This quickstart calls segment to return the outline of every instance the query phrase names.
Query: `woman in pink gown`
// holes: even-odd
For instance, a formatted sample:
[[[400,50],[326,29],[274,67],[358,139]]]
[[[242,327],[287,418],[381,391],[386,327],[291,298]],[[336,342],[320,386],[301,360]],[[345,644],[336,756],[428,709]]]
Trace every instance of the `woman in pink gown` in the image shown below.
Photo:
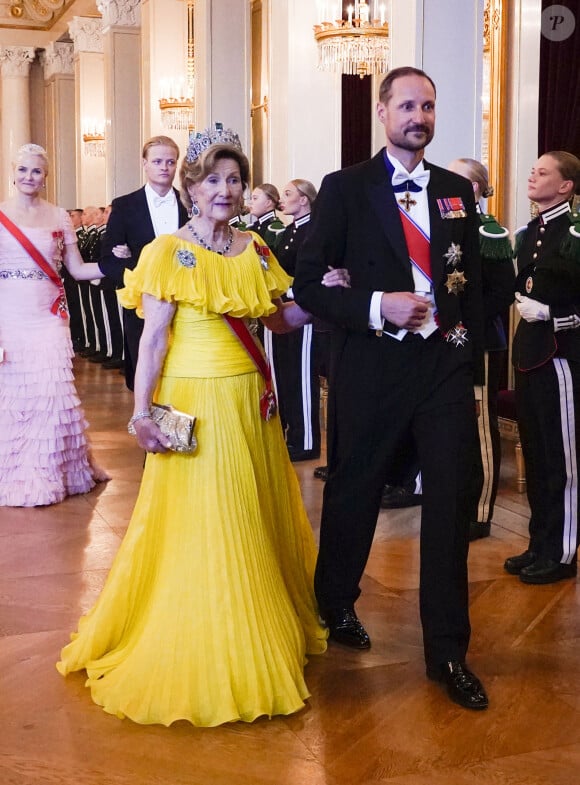
[[[89,492],[96,483],[109,477],[92,462],[85,433],[87,425],[74,384],[72,369],[73,352],[65,299],[58,272],[62,263],[78,281],[103,277],[97,265],[84,263],[79,253],[73,228],[67,212],[41,198],[48,169],[47,153],[39,145],[27,144],[20,148],[13,163],[15,194],[0,206],[0,506],[29,507],[57,503],[69,495]],[[40,252],[37,262],[13,233]]]

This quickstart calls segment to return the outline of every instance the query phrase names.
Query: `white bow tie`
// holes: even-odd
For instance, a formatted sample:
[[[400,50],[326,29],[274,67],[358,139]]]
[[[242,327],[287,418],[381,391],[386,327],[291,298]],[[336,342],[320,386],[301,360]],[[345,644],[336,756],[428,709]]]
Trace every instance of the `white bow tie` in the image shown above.
[[[393,186],[396,190],[405,190],[405,188],[400,188],[408,183],[414,183],[416,187],[408,190],[420,191],[428,185],[430,178],[430,170],[424,170],[412,176],[408,172],[397,171],[393,174],[392,181]]]
[[[158,208],[165,204],[174,204],[174,195],[171,191],[170,193],[163,197],[158,196],[153,198],[154,207]]]

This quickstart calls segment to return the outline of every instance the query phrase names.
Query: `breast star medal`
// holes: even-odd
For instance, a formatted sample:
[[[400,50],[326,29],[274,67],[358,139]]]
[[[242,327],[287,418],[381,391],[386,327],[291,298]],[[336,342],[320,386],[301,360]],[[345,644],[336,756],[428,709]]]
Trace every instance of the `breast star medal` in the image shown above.
[[[452,343],[457,347],[462,347],[469,340],[467,336],[467,331],[461,322],[454,327],[445,334],[445,339],[448,343]]]
[[[447,265],[455,267],[460,263],[463,252],[460,247],[460,245],[452,242],[446,253],[445,252],[444,257],[447,261]]]
[[[452,271],[454,272],[448,274],[447,277],[446,285],[449,294],[457,295],[464,290],[467,280],[464,275],[464,273],[456,270]]]

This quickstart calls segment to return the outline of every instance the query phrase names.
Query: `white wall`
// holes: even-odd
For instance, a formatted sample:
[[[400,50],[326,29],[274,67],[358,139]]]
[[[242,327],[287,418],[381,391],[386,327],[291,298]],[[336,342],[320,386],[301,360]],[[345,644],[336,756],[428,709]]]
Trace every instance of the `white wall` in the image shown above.
[[[251,90],[250,67],[251,26],[249,0],[196,0],[195,6],[196,94],[196,121],[198,129],[202,130],[216,122],[222,122],[226,128],[233,128],[239,135],[244,151],[250,151],[250,100]]]
[[[273,142],[271,146],[270,180],[282,188],[289,179],[300,177],[312,181],[318,188],[323,175],[340,167],[341,100],[340,76],[317,70],[317,49],[312,28],[317,21],[317,4],[309,0],[270,0],[271,36],[271,52],[270,119]]]
[[[420,65],[433,80],[437,86],[436,127],[435,137],[425,156],[432,162],[444,166],[457,157],[481,158],[482,116],[481,92],[482,84],[483,16],[484,0],[423,0],[422,64]]]

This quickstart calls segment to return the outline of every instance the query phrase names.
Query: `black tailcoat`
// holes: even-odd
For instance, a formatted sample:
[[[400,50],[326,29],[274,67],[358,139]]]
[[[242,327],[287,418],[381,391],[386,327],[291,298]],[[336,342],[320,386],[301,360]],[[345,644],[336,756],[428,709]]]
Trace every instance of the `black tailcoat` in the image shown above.
[[[134,269],[139,259],[143,247],[155,239],[155,235],[144,186],[136,191],[119,197],[113,200],[111,213],[107,223],[106,231],[102,241],[102,251],[99,266],[101,270],[118,288],[122,288],[125,269]],[[134,373],[137,361],[138,347],[144,321],[139,318],[134,310],[123,309],[123,319],[125,338],[125,375],[128,388],[133,390]],[[119,259],[111,252],[115,245],[128,245],[132,255],[126,259]],[[178,191],[173,189],[177,199],[179,214],[179,227],[183,226],[187,220],[187,210],[180,201]]]
[[[373,159],[327,176],[315,201],[308,235],[299,252],[293,291],[298,304],[334,326],[330,376],[328,421],[329,479],[325,486],[319,557],[316,574],[316,591],[321,610],[352,606],[360,592],[358,585],[371,547],[384,481],[395,473],[396,464],[416,448],[423,477],[421,544],[421,613],[427,662],[437,663],[465,657],[470,633],[467,590],[470,450],[474,429],[473,381],[483,382],[483,314],[477,216],[472,187],[465,178],[425,162],[431,173],[428,187],[431,263],[440,330],[426,340],[413,334],[400,341],[368,329],[372,292],[413,292],[414,284],[399,210],[381,150]],[[319,283],[328,266],[349,268],[352,288],[326,288]],[[459,198],[465,209],[464,217],[443,218],[438,199]],[[468,342],[461,347],[445,340],[444,334],[461,323],[467,330]],[[464,274],[467,284],[461,293],[448,292],[448,275],[455,270]],[[455,268],[446,256],[453,246],[462,253]],[[386,321],[384,330],[394,333],[399,329]]]

